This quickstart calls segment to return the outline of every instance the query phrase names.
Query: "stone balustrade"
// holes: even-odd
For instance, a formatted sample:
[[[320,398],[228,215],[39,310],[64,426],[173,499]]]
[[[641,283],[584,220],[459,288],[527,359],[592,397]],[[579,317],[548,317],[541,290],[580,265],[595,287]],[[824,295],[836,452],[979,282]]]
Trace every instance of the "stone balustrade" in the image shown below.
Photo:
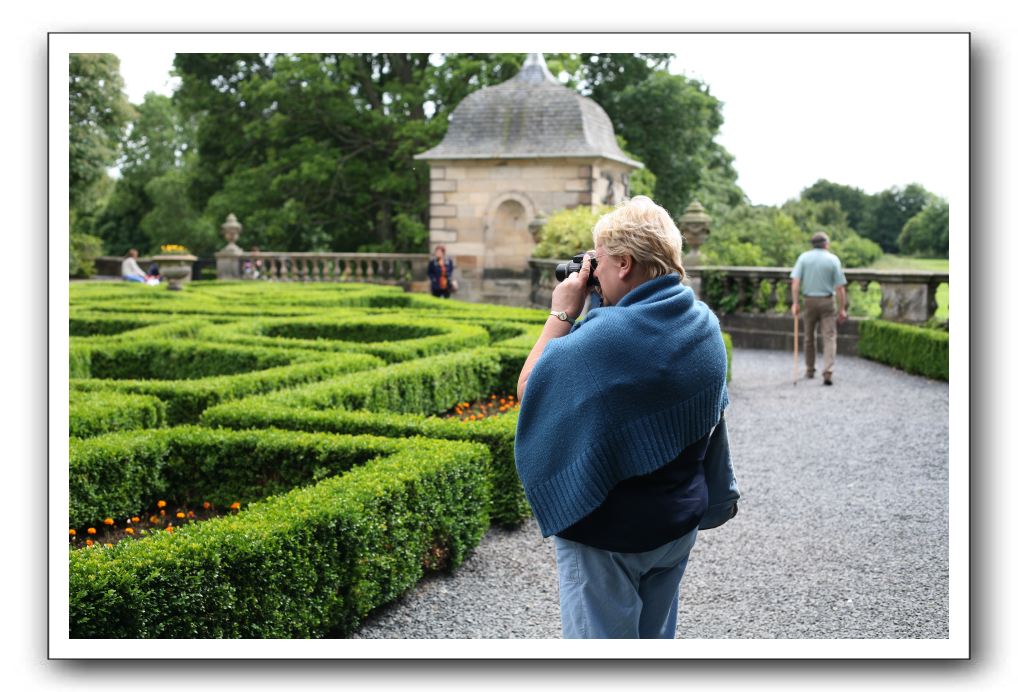
[[[221,278],[235,278],[245,280],[258,280],[308,282],[356,282],[400,285],[406,288],[427,281],[427,265],[430,257],[426,254],[392,253],[247,252],[241,251],[227,256],[217,253],[217,272]]]
[[[790,301],[791,267],[764,267],[702,266],[687,268],[687,283],[717,312],[727,314],[778,314],[786,311]],[[938,285],[949,282],[949,273],[943,272],[873,270],[867,269],[845,269],[845,274],[849,285],[856,284],[865,292],[874,284],[878,284],[881,292],[879,318],[892,321],[921,324],[930,319],[938,309],[935,298]],[[551,293],[557,282],[554,273],[556,264],[567,260],[530,259],[532,281],[531,302],[534,307],[547,307],[550,303]],[[782,284],[784,297],[779,296],[779,288]]]

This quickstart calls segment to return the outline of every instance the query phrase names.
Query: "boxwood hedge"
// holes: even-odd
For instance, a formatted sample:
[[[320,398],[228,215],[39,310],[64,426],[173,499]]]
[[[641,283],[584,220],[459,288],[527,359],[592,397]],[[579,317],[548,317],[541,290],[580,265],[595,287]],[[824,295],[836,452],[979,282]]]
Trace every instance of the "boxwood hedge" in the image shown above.
[[[945,381],[949,380],[949,334],[945,331],[914,326],[880,320],[866,320],[860,322],[859,339],[857,349],[861,356],[899,368],[911,373]]]
[[[310,317],[245,320],[206,329],[202,336],[215,342],[281,348],[295,348],[326,351],[370,353],[390,363],[489,344],[489,331],[480,326],[457,321],[434,319],[422,320],[418,315],[347,315],[340,318],[324,318],[319,315]]]
[[[307,350],[287,350],[182,341],[156,341],[122,342],[102,345],[78,343],[72,339],[70,351],[71,389],[81,391],[108,391],[152,395],[166,402],[166,420],[171,424],[195,422],[206,408],[220,402],[252,394],[263,393],[348,373],[375,368],[384,364],[381,359],[367,354],[351,353],[326,354]]]
[[[417,438],[401,441],[373,438],[355,443],[333,436],[306,436],[322,440],[319,445],[348,445],[362,455],[373,450],[379,457],[345,473],[265,499],[238,513],[137,540],[122,541],[113,547],[71,550],[69,588],[71,637],[126,638],[314,637],[348,634],[374,608],[399,596],[417,582],[427,569],[454,568],[479,541],[488,526],[487,450],[478,444]]]
[[[166,422],[166,406],[161,400],[153,396],[113,392],[91,392],[72,390],[70,394],[69,409],[69,433],[71,437],[87,437],[114,431],[163,427]]]

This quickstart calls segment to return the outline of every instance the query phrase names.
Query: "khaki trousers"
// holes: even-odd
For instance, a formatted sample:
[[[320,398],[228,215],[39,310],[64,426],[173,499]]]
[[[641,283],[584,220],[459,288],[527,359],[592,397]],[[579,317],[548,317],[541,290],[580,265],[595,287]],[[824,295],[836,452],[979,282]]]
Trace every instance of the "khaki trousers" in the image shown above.
[[[816,328],[819,323],[823,345],[823,377],[831,377],[835,358],[837,334],[837,311],[834,296],[818,297],[804,296],[804,308],[803,312],[805,335],[805,348],[806,370],[807,376],[812,376],[815,371],[816,349]]]

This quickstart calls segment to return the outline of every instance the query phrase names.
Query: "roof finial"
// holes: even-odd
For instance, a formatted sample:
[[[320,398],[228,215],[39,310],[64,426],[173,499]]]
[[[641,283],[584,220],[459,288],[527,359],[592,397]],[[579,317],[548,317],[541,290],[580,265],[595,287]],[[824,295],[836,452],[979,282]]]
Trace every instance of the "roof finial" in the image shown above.
[[[558,82],[549,70],[545,61],[542,53],[529,53],[524,63],[516,77],[517,80],[534,83],[548,81],[558,84]]]

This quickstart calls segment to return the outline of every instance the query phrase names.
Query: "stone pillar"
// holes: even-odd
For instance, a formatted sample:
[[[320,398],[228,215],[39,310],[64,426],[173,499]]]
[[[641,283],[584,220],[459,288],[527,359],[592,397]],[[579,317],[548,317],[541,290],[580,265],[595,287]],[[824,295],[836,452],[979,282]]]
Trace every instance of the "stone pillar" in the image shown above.
[[[936,313],[936,283],[904,282],[896,282],[884,281],[880,283],[881,293],[881,318],[890,321],[915,324],[923,324]]]
[[[238,221],[234,214],[230,213],[221,227],[221,232],[227,244],[223,249],[216,253],[217,279],[236,279],[241,277],[240,257],[243,253],[242,249],[236,245],[236,241],[242,229],[242,225]]]
[[[683,266],[687,268],[702,266],[702,258],[698,250],[709,234],[711,217],[707,214],[704,207],[695,199],[678,219],[678,226],[683,238],[684,251],[683,255]],[[699,298],[701,293],[701,277],[687,277],[686,282]]]

